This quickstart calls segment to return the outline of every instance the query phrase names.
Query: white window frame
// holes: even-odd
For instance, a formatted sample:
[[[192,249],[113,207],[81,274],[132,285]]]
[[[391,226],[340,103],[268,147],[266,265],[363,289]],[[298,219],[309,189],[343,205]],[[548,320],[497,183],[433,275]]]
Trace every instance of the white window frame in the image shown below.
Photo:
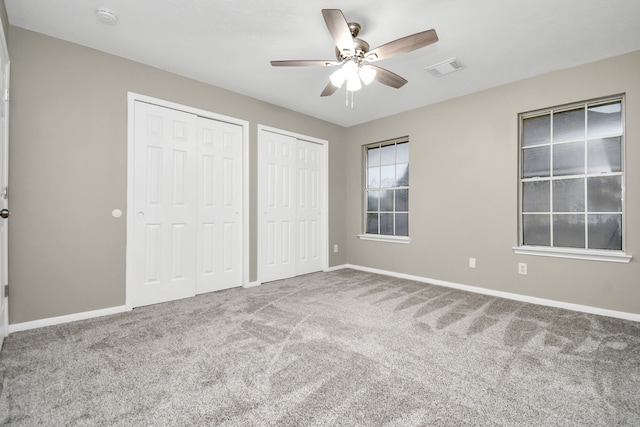
[[[516,254],[554,257],[624,263],[629,263],[633,257],[625,252],[626,240],[626,210],[625,205],[626,173],[625,138],[626,134],[625,121],[625,98],[623,94],[614,96],[595,99],[520,114],[518,118],[519,122],[518,155],[518,246],[512,248]],[[552,113],[557,113],[583,106],[587,112],[590,105],[611,102],[620,101],[621,108],[622,131],[621,135],[622,187],[622,207],[621,211],[622,219],[622,250],[574,248],[551,246],[523,245],[523,196],[522,192],[523,184],[522,172],[523,164],[523,123],[525,119]],[[590,175],[585,173],[585,179]],[[588,233],[584,236],[588,239]]]
[[[378,142],[364,145],[362,148],[363,156],[363,188],[362,193],[363,195],[362,214],[363,233],[356,236],[362,240],[408,244],[412,241],[409,235],[405,236],[391,235],[375,234],[366,232],[367,222],[366,224],[368,211],[367,206],[367,192],[368,188],[367,179],[367,167],[368,169],[367,153],[368,149],[376,146],[381,147],[388,145],[395,145],[405,143],[409,144],[409,139],[408,135],[403,137]],[[392,189],[400,188],[410,190],[410,182],[408,186],[390,187],[388,188]],[[409,155],[409,165],[411,164],[410,153]],[[409,210],[407,210],[407,215],[409,215]],[[395,212],[395,205],[394,207],[394,214]]]

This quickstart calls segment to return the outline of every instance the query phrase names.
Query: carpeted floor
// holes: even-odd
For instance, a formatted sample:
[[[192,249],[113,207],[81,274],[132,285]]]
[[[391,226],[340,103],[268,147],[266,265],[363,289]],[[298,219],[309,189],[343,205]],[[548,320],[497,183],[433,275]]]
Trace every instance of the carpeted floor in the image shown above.
[[[443,426],[461,425],[600,426],[640,425],[640,323],[527,304],[352,270],[340,270],[273,282],[251,289],[234,289],[139,309],[128,313],[12,334],[7,338],[0,359],[0,423],[30,426],[93,425],[210,425],[273,426],[410,425]]]

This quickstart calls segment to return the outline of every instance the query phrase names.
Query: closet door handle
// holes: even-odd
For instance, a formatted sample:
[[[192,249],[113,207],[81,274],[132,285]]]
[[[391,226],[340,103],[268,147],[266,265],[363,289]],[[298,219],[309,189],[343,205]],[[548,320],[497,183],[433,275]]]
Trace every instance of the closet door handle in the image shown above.
[[[5,219],[9,217],[10,215],[10,211],[7,209],[4,209],[0,210],[0,217]]]

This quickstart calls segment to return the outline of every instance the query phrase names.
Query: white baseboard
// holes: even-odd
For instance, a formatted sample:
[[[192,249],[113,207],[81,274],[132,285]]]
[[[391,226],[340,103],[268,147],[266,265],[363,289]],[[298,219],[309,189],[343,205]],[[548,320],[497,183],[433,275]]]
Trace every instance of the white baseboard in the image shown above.
[[[350,268],[351,269],[422,282],[445,287],[513,300],[518,301],[559,308],[633,321],[640,322],[640,314],[629,313],[546,299],[517,294],[439,280],[390,271],[349,264],[345,264],[324,269],[324,271],[329,272]],[[90,311],[8,325],[8,334],[17,332],[81,320],[121,313],[131,310],[124,305],[109,308]],[[256,281],[243,286],[245,288],[260,286],[262,282]]]
[[[484,288],[417,276],[349,264],[330,268],[328,271],[333,271],[347,268],[417,281],[481,294],[540,305],[599,315],[633,321],[640,322],[640,314],[630,313],[576,304],[553,300],[494,290]]]
[[[326,268],[324,271],[327,272],[335,271],[348,268],[359,269],[361,269],[354,266],[347,264],[342,264],[344,265],[340,265]]]
[[[43,327],[66,323],[98,317],[121,313],[129,310],[125,305],[109,308],[77,313],[55,317],[8,325],[8,332],[9,334]]]

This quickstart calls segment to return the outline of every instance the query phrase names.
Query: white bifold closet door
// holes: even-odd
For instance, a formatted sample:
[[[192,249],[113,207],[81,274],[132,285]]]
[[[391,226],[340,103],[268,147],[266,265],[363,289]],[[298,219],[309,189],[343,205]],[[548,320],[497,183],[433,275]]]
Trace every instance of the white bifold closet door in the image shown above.
[[[264,130],[261,136],[260,170],[261,204],[262,211],[261,226],[261,281],[266,282],[322,270],[321,186],[322,160],[323,151],[320,145],[293,137]]]
[[[300,275],[322,270],[321,246],[321,185],[320,181],[322,152],[319,144],[297,139],[296,143],[297,155],[295,188],[297,189],[296,194],[297,253],[295,274]]]
[[[242,179],[242,127],[210,119],[198,117],[198,137],[199,147],[197,172],[198,176],[197,219],[198,228],[197,239],[197,273],[196,290],[198,294],[242,285],[242,198],[243,194]]]
[[[127,266],[132,270],[131,307],[142,306],[192,296],[196,294],[242,285],[242,127],[197,116],[193,114],[141,102],[135,102],[133,202],[133,228],[130,232],[131,264]]]

